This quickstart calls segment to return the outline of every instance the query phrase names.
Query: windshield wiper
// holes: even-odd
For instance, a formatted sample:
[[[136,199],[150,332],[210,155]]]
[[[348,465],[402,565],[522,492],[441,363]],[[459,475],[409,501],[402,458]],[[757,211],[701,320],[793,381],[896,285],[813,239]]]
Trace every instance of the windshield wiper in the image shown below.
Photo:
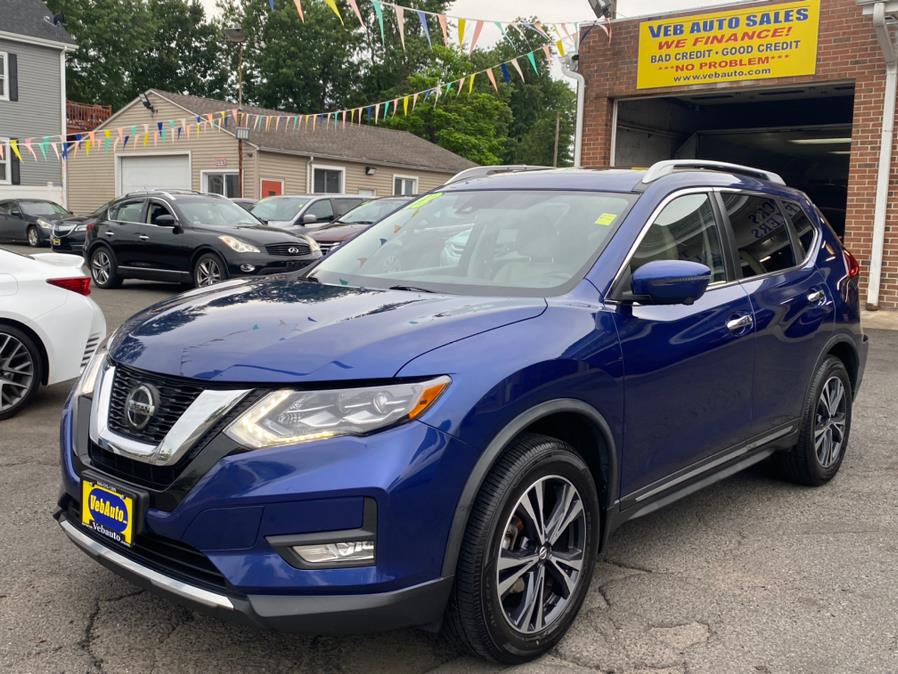
[[[395,285],[388,288],[391,290],[395,290],[415,292],[432,293],[435,291],[419,287],[402,285]]]

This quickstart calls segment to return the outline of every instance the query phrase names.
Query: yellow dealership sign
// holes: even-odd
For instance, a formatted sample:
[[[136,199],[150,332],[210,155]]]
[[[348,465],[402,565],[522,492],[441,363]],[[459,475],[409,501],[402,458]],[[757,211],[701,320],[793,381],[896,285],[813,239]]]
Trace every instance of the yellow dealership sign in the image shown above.
[[[640,23],[637,89],[709,84],[815,74],[816,69],[820,0],[805,0],[800,2],[755,6],[706,14],[646,21]]]

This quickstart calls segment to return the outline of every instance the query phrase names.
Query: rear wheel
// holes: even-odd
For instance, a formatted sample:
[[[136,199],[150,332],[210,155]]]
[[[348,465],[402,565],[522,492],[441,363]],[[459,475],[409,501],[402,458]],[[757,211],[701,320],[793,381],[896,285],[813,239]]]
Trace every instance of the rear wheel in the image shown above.
[[[194,265],[193,280],[195,287],[207,287],[215,284],[227,279],[227,272],[226,267],[219,256],[213,253],[208,253],[201,256]]]
[[[467,648],[477,654],[503,663],[516,664],[536,658],[556,645],[572,623],[585,597],[596,560],[600,527],[598,495],[591,472],[580,456],[567,443],[541,435],[526,435],[502,457],[488,475],[473,508],[459,556],[455,585],[447,613],[447,630]]]
[[[848,443],[853,402],[851,380],[842,361],[830,355],[823,363],[815,374],[804,407],[804,416],[798,443],[792,449],[777,456],[777,462],[784,477],[795,482],[811,486],[818,486],[826,483],[836,475],[844,458]]]
[[[90,254],[90,271],[93,282],[97,287],[105,289],[119,288],[122,283],[122,279],[118,273],[117,266],[114,255],[109,249],[104,246],[99,246]]]
[[[39,247],[40,244],[39,233],[36,226],[31,225],[27,227],[26,234],[26,238],[27,242],[30,247]]]
[[[29,335],[11,326],[0,325],[0,420],[13,416],[33,398],[41,384],[43,365],[38,347]]]

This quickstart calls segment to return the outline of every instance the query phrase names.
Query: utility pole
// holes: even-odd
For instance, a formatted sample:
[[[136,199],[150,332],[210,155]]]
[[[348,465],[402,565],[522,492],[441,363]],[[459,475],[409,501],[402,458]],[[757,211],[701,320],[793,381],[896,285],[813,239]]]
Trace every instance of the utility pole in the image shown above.
[[[243,166],[244,160],[243,141],[248,138],[249,128],[241,125],[243,118],[243,68],[246,33],[240,26],[225,29],[224,33],[228,41],[240,45],[238,61],[238,104],[237,125],[235,133],[237,139],[238,161],[238,197],[244,197],[244,173]]]
[[[558,167],[558,153],[559,149],[560,127],[560,111],[556,113],[555,138],[554,142],[553,167]]]

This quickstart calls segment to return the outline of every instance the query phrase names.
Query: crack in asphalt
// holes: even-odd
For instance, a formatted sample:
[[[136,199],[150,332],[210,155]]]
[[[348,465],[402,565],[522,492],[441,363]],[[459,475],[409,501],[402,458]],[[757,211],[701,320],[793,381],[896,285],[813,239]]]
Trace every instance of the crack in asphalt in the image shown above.
[[[97,598],[94,606],[85,623],[84,635],[77,645],[88,657],[90,661],[92,671],[99,673],[104,672],[103,665],[103,659],[93,652],[93,631],[97,620],[105,604],[115,603],[124,599],[136,596],[145,592],[145,589],[139,589],[105,599]]]

